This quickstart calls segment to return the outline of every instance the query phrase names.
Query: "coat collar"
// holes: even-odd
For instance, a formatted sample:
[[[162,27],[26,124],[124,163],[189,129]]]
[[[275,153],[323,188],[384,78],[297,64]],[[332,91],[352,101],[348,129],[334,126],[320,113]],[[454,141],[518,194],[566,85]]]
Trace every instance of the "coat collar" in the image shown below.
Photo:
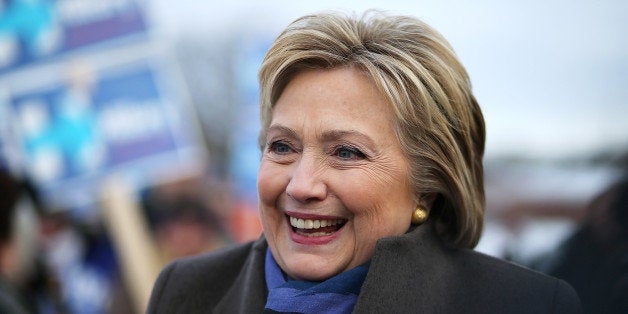
[[[240,274],[230,289],[221,300],[214,310],[215,313],[261,313],[265,306],[268,293],[265,280],[264,267],[264,259],[266,250],[268,245],[263,234],[259,239],[254,242],[251,253],[244,266]]]
[[[442,279],[447,276],[446,257],[449,250],[436,235],[431,224],[424,224],[403,235],[381,239],[377,242],[375,254],[371,262],[370,268],[356,305],[355,312],[371,312],[375,307],[388,310],[403,309],[424,310],[428,312],[434,308],[428,305],[432,302],[445,302],[444,295],[440,295],[443,300],[438,300],[439,294],[434,292],[445,288]],[[263,235],[252,245],[252,251],[235,283],[214,310],[218,313],[258,313],[263,311],[268,293],[265,281],[264,270],[264,257],[268,245]]]
[[[430,313],[438,311],[438,305],[448,301],[444,292],[450,288],[451,267],[448,256],[455,251],[447,247],[437,235],[432,224],[426,223],[403,235],[381,239],[377,243],[375,254],[371,262],[371,267],[364,284],[354,311],[357,313],[372,312],[378,309],[388,312],[423,312]]]

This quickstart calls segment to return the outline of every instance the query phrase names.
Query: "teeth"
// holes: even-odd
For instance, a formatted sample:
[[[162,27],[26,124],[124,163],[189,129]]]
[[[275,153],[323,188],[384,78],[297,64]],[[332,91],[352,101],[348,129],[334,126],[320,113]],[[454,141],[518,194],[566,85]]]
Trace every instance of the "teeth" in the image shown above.
[[[342,219],[326,220],[319,220],[301,219],[290,217],[290,222],[291,226],[301,229],[317,229],[323,227],[331,226],[336,225],[342,223]]]
[[[319,232],[307,233],[302,232],[297,230],[296,232],[302,235],[309,237],[315,237],[326,236],[332,234],[332,233]]]

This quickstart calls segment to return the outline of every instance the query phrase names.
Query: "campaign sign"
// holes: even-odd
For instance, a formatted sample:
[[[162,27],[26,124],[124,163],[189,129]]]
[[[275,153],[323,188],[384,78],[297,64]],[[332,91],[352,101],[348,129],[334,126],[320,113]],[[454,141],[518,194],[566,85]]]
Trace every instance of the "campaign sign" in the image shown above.
[[[62,206],[75,206],[94,201],[98,183],[105,176],[114,172],[131,172],[140,177],[151,171],[185,163],[185,151],[194,147],[188,123],[183,122],[180,108],[175,108],[160,88],[157,69],[147,62],[138,62],[112,70],[95,72],[88,68],[73,69],[74,73],[68,80],[19,95],[12,95],[11,99],[14,121],[17,125],[27,172],[37,182],[50,200]]]
[[[240,127],[233,130],[230,168],[236,191],[241,198],[246,200],[251,204],[257,204],[257,171],[261,159],[258,140],[258,136],[260,128],[259,107],[259,90],[257,78],[257,73],[271,42],[266,36],[259,34],[242,40],[237,50],[235,71],[240,102],[237,112],[236,122]]]
[[[111,1],[93,0],[6,0],[0,2],[0,73],[34,62],[48,59],[81,48],[92,46],[96,44],[102,45],[112,41],[139,35],[144,36],[147,30],[143,3],[139,0],[115,0]]]

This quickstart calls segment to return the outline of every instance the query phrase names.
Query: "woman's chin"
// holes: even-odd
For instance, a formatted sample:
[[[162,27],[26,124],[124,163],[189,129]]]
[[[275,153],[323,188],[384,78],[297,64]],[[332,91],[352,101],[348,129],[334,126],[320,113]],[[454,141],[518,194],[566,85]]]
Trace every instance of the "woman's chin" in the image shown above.
[[[285,271],[292,278],[297,280],[318,281],[323,281],[334,276],[343,271],[343,268],[339,265],[330,264],[329,258],[314,256],[301,256],[303,257],[293,258],[287,263]]]

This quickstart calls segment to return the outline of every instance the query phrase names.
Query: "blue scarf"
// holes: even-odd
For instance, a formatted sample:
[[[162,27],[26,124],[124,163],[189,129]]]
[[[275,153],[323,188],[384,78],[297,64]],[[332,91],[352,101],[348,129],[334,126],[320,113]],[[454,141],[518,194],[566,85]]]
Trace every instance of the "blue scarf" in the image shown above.
[[[265,264],[265,276],[269,293],[264,313],[350,313],[353,309],[368,271],[369,263],[357,267],[337,275],[322,282],[298,281],[287,278],[275,261],[269,249],[266,253]]]

